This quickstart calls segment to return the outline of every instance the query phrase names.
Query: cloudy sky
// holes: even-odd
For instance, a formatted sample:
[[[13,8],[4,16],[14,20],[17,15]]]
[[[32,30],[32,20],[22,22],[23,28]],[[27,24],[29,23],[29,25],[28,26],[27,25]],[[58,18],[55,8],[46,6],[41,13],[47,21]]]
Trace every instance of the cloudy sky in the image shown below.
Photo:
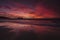
[[[49,1],[51,0],[47,1],[49,0],[6,0],[2,1],[2,0],[0,2],[0,16],[2,16],[12,18],[16,18],[20,17],[25,18],[60,18],[60,17],[59,14],[60,16],[59,9],[59,4],[58,0],[57,1],[55,0]]]
[[[48,40],[52,39],[52,38],[56,39],[55,38],[59,39],[58,38],[60,39],[60,20],[51,20],[53,21],[49,20],[2,20],[0,19],[0,38],[3,40],[27,40],[25,39],[30,40],[39,40],[43,39],[44,40],[48,38]],[[59,5],[59,1],[57,0],[0,0],[0,17],[1,19],[1,15],[2,17],[15,18],[60,18],[60,15],[59,10],[60,10],[59,7],[60,9]]]

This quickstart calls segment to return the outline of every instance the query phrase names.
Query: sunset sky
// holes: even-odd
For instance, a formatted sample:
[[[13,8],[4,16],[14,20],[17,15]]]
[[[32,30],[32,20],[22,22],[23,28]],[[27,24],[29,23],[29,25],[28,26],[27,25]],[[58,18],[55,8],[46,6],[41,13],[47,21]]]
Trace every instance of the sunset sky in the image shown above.
[[[60,16],[60,5],[59,7],[60,3],[58,0],[0,0],[0,37],[1,39],[0,40],[2,39],[3,40],[52,40],[53,37],[53,40],[58,40],[58,37],[60,40],[60,18],[59,20]],[[21,19],[18,18],[25,18],[20,20]],[[29,18],[33,20],[28,20]],[[58,18],[59,19],[54,19],[54,18]],[[44,19],[45,18],[49,18],[48,19]],[[43,19],[39,19],[42,18],[43,18]],[[36,19],[33,19],[34,18]],[[24,20],[25,19],[27,20]]]
[[[58,8],[59,8],[57,4],[59,3],[56,3],[56,5],[54,5],[55,1],[53,3],[50,4],[50,3],[47,2],[47,1],[44,1],[44,0],[41,1],[38,1],[38,0],[32,0],[32,1],[31,0],[27,1],[27,0],[24,1],[24,0],[21,0],[19,1],[19,0],[7,0],[7,1],[2,1],[0,2],[0,16],[9,17],[9,18],[18,18],[18,17],[22,17],[22,18],[60,18],[59,14],[60,15],[60,13],[58,12],[59,10]],[[47,5],[46,3],[48,3]],[[37,1],[37,2],[36,2]],[[27,2],[27,3],[26,3]],[[48,6],[47,6],[48,5]],[[57,5],[57,6],[56,5]],[[58,7],[58,8],[57,7]]]

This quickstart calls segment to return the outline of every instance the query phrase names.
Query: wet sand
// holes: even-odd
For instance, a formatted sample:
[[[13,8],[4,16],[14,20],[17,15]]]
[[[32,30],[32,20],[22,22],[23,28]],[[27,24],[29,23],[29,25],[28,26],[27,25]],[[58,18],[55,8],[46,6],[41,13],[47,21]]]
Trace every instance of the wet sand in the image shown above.
[[[60,24],[60,23],[59,23],[56,21],[51,21],[47,20],[49,21],[45,20],[46,21],[40,20],[0,20],[0,36],[1,34],[0,38],[3,40],[56,40],[60,39],[60,26],[56,24]]]

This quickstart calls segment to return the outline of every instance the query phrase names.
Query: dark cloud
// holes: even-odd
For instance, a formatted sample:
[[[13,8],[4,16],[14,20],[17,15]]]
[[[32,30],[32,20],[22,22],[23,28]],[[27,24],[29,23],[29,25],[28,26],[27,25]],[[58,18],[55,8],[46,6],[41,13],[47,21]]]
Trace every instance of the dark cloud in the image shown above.
[[[26,6],[26,7],[32,8],[32,10],[35,10],[36,9],[36,6],[39,6],[37,7],[38,9],[36,10],[41,11],[42,10],[42,11],[48,10],[48,11],[46,11],[47,12],[49,11],[49,12],[52,14],[52,13],[55,12],[54,16],[56,14],[56,16],[60,17],[59,15],[60,15],[59,9],[60,10],[59,4],[60,4],[58,0],[56,1],[56,0],[0,0],[0,13],[2,11],[6,12],[6,11],[12,11],[10,9],[14,10],[15,8],[18,8],[19,9],[19,7],[22,7],[22,9]],[[45,12],[41,14],[45,14]],[[22,6],[24,4],[24,7]],[[1,8],[1,5],[3,8]],[[42,5],[42,7],[40,7]],[[41,8],[43,8],[43,10]],[[50,12],[49,10],[51,10]],[[51,12],[52,10],[53,12]],[[39,12],[40,14],[41,12]],[[5,7],[5,8],[4,7]],[[38,8],[39,7],[39,8]],[[4,9],[3,8],[4,8]],[[38,14],[38,13],[37,13]],[[47,15],[46,15],[47,16]],[[48,15],[49,16],[49,15]],[[50,16],[51,16],[51,15]]]

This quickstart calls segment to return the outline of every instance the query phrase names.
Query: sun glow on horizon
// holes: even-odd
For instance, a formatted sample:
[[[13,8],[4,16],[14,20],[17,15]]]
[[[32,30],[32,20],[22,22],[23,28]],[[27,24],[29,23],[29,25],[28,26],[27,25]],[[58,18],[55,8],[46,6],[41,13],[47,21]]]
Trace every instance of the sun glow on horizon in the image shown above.
[[[20,3],[14,3],[12,2],[12,4],[8,3],[9,4],[9,6],[7,5],[0,8],[0,9],[2,12],[0,12],[0,16],[8,17],[8,18],[58,18],[59,16],[56,15],[56,12],[52,11],[53,10],[47,9],[44,6],[41,6],[41,5],[40,6],[39,5],[36,5],[32,10],[30,7],[27,7],[27,5],[25,5],[23,6],[23,4],[20,4]],[[12,6],[13,3],[15,6]],[[16,7],[15,6],[16,6]]]

